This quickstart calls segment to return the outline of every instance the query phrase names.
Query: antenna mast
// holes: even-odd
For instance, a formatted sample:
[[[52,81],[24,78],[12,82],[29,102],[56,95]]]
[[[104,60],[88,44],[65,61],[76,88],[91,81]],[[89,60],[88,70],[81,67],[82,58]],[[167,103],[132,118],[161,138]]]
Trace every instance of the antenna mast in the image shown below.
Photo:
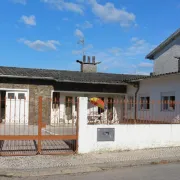
[[[85,54],[85,47],[84,49],[85,45],[85,41],[84,37],[78,41],[79,42],[77,43],[82,45],[82,53],[84,57]]]

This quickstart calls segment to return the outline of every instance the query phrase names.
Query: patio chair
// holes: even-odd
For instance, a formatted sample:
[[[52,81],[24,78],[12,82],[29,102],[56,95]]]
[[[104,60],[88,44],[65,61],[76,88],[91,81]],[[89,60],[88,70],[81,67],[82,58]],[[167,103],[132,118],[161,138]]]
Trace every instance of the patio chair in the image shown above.
[[[88,123],[89,124],[98,124],[101,120],[101,115],[96,112],[97,113],[93,112],[90,112],[88,116],[87,115]]]
[[[108,112],[107,115],[107,119],[108,123],[112,124],[113,122],[113,112]]]

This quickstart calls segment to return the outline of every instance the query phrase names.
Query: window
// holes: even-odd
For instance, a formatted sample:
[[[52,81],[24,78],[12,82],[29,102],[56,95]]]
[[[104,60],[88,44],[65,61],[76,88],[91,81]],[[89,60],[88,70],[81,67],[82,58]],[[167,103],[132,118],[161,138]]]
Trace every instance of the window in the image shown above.
[[[15,99],[15,94],[13,93],[8,93],[8,99]]]
[[[170,111],[175,110],[175,93],[171,92],[167,93],[161,93],[161,107],[162,111],[168,111],[166,110]]]
[[[103,109],[99,107],[98,108],[98,114],[100,114],[104,112],[104,109]],[[104,103],[104,98],[103,97],[99,97],[99,99],[101,99]]]
[[[53,105],[52,103],[53,107],[54,108],[59,108],[60,102],[60,92],[53,92]]]
[[[149,110],[150,108],[150,97],[148,96],[141,96],[140,99],[140,109],[143,110]]]
[[[18,93],[18,99],[21,99],[19,100],[24,99],[25,99],[25,93]]]
[[[134,97],[132,96],[128,96],[128,102],[127,106],[128,110],[132,110],[134,107]]]
[[[68,120],[72,119],[72,105],[73,101],[72,103],[73,98],[69,96],[66,96],[65,101],[66,112],[67,118]]]

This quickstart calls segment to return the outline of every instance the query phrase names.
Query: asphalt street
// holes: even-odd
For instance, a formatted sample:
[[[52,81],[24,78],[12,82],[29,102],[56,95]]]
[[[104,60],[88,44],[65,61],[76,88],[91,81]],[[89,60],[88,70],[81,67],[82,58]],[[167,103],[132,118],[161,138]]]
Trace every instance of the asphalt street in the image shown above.
[[[105,180],[179,180],[180,178],[180,164],[167,164],[165,165],[151,165],[147,166],[133,167],[117,169],[109,170],[107,171],[95,172],[84,174],[58,175],[52,176],[32,177],[21,178],[5,177],[0,177],[0,180],[20,180],[24,179],[29,180],[90,180],[94,179]]]

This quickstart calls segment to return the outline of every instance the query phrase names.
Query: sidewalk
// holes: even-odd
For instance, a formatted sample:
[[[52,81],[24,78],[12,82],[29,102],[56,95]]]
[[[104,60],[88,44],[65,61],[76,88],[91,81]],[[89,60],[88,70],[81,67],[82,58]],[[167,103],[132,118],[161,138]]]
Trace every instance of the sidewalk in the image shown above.
[[[17,157],[0,157],[0,176],[37,176],[41,175],[64,174],[70,174],[87,172],[98,171],[115,168],[131,166],[135,166],[149,164],[153,164],[173,162],[180,162],[180,147],[173,147],[171,148],[166,148],[154,149],[142,150],[117,152],[110,152],[94,153],[82,155],[58,156],[45,156],[41,155],[37,156]]]

